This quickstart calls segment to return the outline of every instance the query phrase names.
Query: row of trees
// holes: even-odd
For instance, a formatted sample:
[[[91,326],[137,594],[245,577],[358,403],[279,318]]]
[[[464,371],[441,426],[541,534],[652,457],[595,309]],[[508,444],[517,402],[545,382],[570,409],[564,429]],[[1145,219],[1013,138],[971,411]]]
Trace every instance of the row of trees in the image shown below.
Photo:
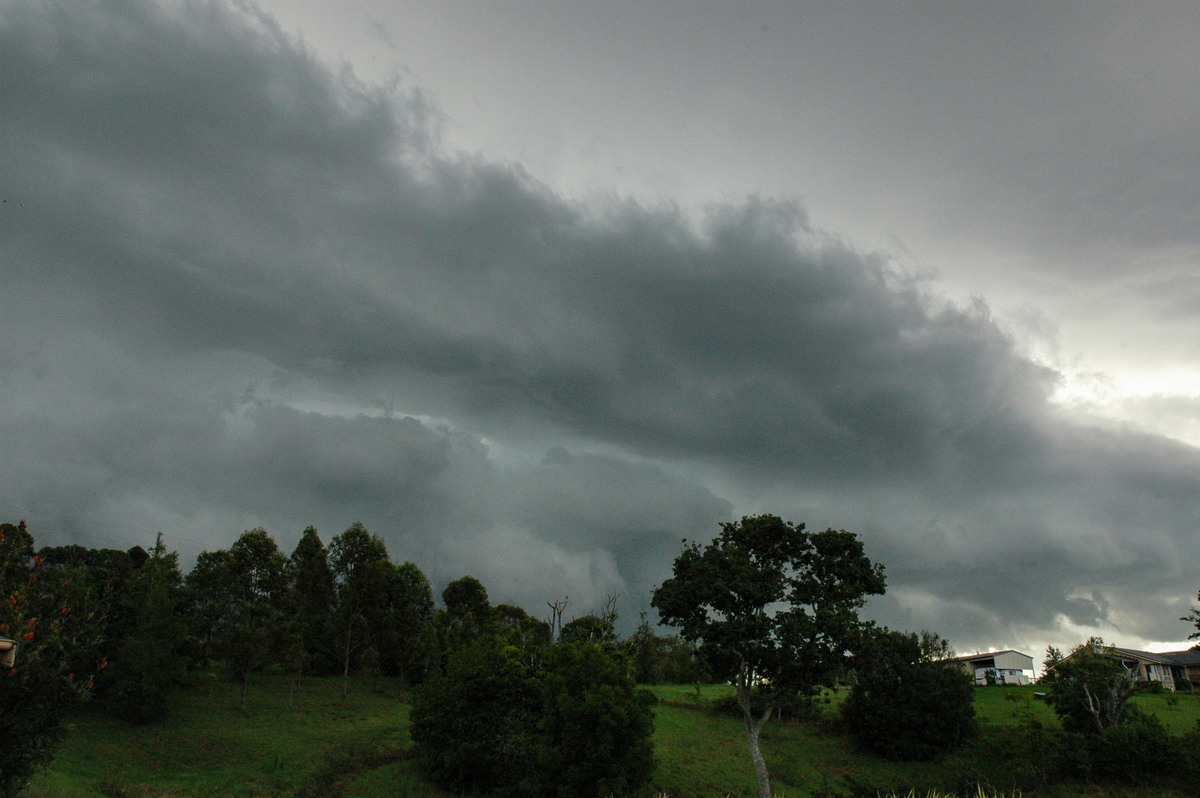
[[[168,713],[171,693],[190,670],[220,669],[242,685],[240,703],[245,706],[250,675],[267,667],[290,671],[297,687],[306,675],[341,675],[343,694],[352,675],[393,678],[411,687],[447,674],[454,653],[481,640],[502,639],[521,650],[562,642],[602,645],[631,681],[695,681],[703,679],[693,647],[675,638],[658,636],[646,620],[628,640],[617,640],[615,598],[602,610],[562,623],[566,600],[553,603],[554,624],[532,617],[519,607],[491,604],[484,586],[471,575],[451,582],[442,593],[442,607],[436,607],[430,582],[414,562],[393,563],[382,539],[357,523],[324,544],[314,527],[306,529],[294,551],[287,556],[265,529],[246,530],[229,548],[203,552],[186,576],[160,536],[149,552],[139,547],[124,551],[73,546],[37,548],[25,524],[0,524],[0,637],[13,639],[19,647],[14,663],[0,672],[0,726],[13,743],[0,746],[0,797],[16,793],[38,763],[47,761],[63,732],[62,711],[74,701],[93,696],[101,709],[132,723],[152,723]]]

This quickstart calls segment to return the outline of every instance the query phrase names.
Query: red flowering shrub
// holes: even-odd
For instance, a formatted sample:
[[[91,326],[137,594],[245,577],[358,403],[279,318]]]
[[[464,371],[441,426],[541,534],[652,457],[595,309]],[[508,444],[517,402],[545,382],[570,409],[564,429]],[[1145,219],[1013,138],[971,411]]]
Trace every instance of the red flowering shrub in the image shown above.
[[[49,564],[33,553],[33,539],[22,522],[19,526],[0,524],[0,633],[18,639],[14,665],[0,674],[0,727],[5,730],[5,744],[0,746],[0,797],[15,796],[39,765],[49,761],[63,734],[62,711],[70,703],[87,697],[93,685],[90,675],[97,671],[102,661],[99,652],[101,628],[94,597],[67,577],[70,567]],[[56,617],[53,622],[42,623],[40,619]],[[88,673],[89,679],[76,678]]]

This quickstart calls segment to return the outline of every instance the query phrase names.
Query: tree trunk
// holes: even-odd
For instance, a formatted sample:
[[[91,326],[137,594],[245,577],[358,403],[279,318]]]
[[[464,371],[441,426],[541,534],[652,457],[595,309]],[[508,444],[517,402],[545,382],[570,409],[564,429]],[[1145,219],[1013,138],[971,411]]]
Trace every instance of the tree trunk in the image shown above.
[[[351,636],[350,631],[348,628],[344,656],[344,665],[342,687],[342,699],[345,700],[348,696],[348,680],[351,655]]]
[[[749,752],[758,782],[759,787],[758,798],[772,798],[772,791],[768,769],[760,748],[759,739],[761,731],[774,710],[774,706],[769,704],[764,709],[761,717],[755,719],[750,700],[750,688],[737,685],[737,700],[742,710]]]

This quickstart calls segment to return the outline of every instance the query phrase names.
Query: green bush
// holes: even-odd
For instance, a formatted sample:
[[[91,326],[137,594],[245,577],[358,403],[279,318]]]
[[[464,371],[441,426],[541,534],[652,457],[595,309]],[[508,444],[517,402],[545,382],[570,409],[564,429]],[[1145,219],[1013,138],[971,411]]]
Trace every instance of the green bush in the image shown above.
[[[595,644],[558,644],[547,647],[540,656],[523,659],[517,648],[484,639],[451,655],[446,675],[431,680],[416,690],[411,716],[411,733],[418,764],[434,781],[459,793],[556,798],[620,795],[637,790],[648,781],[653,769],[653,694],[636,689],[622,656]]]
[[[961,743],[974,729],[974,689],[970,676],[953,664],[922,661],[920,642],[916,635],[884,630],[871,636],[856,654],[856,681],[842,707],[843,716],[852,735],[864,747],[887,758],[899,760],[919,760],[928,759]]]
[[[427,681],[416,690],[410,717],[411,731],[418,764],[434,781],[459,793],[479,792],[517,796],[526,794],[533,775],[533,765],[537,753],[536,724],[540,695],[534,673],[524,663],[490,643],[477,643],[460,649],[450,657],[446,674]]]
[[[536,791],[538,795],[567,797],[625,795],[649,781],[653,770],[653,693],[637,689],[627,674],[624,661],[595,645],[556,645],[551,648],[547,671],[541,678],[542,706],[538,727],[539,749]]]
[[[1124,722],[1106,729],[1101,734],[1092,736],[1088,741],[1091,764],[1091,776],[1102,779],[1138,782],[1147,776],[1168,774],[1177,771],[1183,753],[1179,739],[1171,736],[1156,717],[1139,712],[1129,711]]]

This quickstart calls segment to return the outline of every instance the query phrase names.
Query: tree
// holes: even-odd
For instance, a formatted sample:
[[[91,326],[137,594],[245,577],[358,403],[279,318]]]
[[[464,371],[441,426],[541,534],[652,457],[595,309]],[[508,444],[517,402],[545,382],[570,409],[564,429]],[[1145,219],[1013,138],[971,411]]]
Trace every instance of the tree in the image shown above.
[[[269,533],[260,527],[243,533],[229,550],[201,553],[188,579],[201,632],[205,637],[205,659],[215,654],[224,661],[230,674],[241,683],[239,706],[245,709],[250,674],[266,665],[278,656],[284,642],[288,579],[287,572],[288,562]]]
[[[1127,703],[1135,690],[1134,671],[1123,664],[1120,654],[1096,636],[1077,646],[1054,668],[1047,699],[1067,731],[1100,733],[1123,722],[1127,718]]]
[[[864,747],[887,758],[899,760],[928,759],[962,742],[974,727],[974,679],[955,663],[937,657],[949,650],[945,640],[935,635],[896,632],[884,629],[863,636],[863,643],[855,651],[854,684],[842,707],[842,712],[851,733]]]
[[[308,526],[290,557],[290,611],[295,632],[293,662],[298,684],[308,670],[326,674],[334,672],[333,666],[336,656],[331,643],[335,597],[334,577],[329,564],[328,553],[315,527]]]
[[[94,687],[93,676],[106,666],[100,652],[103,616],[93,589],[81,568],[67,564],[51,564],[33,552],[33,538],[22,521],[18,526],[0,523],[0,635],[18,643],[13,664],[0,670],[0,796],[7,798],[17,795],[37,768],[49,761],[65,732],[63,713],[69,705],[87,697]]]
[[[1200,606],[1196,607],[1193,607],[1187,616],[1183,616],[1180,620],[1192,622],[1196,628],[1197,631],[1189,636],[1189,639],[1195,639],[1200,638]],[[1200,600],[1200,594],[1199,592],[1196,599]]]
[[[1053,680],[1057,666],[1063,661],[1063,655],[1061,650],[1053,645],[1047,646],[1046,655],[1042,663],[1042,674],[1039,680],[1047,685]]]
[[[559,640],[565,643],[587,643],[605,646],[613,646],[617,640],[614,622],[614,618],[595,614],[589,614],[574,619],[563,625],[560,633]]]
[[[444,608],[434,615],[443,669],[448,665],[448,658],[453,651],[473,644],[482,639],[493,636],[497,629],[494,625],[495,619],[487,591],[481,582],[473,576],[467,575],[449,583],[443,590],[441,596]]]
[[[674,560],[673,575],[654,591],[652,602],[664,622],[680,628],[683,639],[700,643],[700,652],[715,677],[733,681],[744,722],[749,752],[758,779],[760,798],[771,797],[770,777],[759,746],[760,731],[779,706],[797,695],[812,695],[823,686],[831,685],[843,667],[847,650],[866,627],[857,615],[867,596],[885,592],[883,569],[866,558],[861,541],[853,533],[831,530],[813,534],[774,515],[760,515],[721,525],[721,532],[705,547],[693,542]]]
[[[434,605],[432,588],[428,579],[418,566],[410,561],[392,567],[387,590],[387,620],[381,632],[380,646],[385,674],[399,678],[407,685],[418,684],[426,678],[434,663],[436,652],[436,639],[433,628]]]
[[[330,563],[337,586],[336,636],[343,675],[342,690],[343,698],[348,695],[349,675],[357,658],[378,660],[379,652],[376,642],[387,619],[387,593],[392,567],[384,541],[377,535],[371,533],[360,523],[356,523],[332,540],[330,546]]]
[[[131,723],[143,724],[163,720],[167,713],[167,692],[182,676],[183,662],[181,647],[184,633],[178,612],[182,604],[182,577],[178,565],[178,553],[167,551],[160,533],[151,552],[132,577],[126,592],[126,600],[130,608],[127,629],[119,641],[113,641],[113,654],[108,675],[107,704],[116,716]]]

